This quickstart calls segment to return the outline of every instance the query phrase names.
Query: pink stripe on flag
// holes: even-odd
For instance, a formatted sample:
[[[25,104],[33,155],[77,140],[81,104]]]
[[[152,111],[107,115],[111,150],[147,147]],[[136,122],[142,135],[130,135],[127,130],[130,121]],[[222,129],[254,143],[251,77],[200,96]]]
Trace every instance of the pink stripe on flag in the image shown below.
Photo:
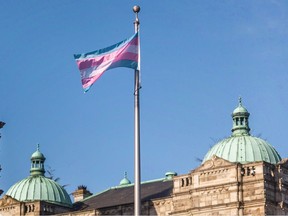
[[[97,61],[89,60],[86,65],[87,66],[88,64],[88,63],[92,65],[89,67],[85,67],[81,68],[80,71],[95,67],[95,69],[97,68],[101,68],[101,65],[104,64],[104,65],[109,62],[113,63],[122,60],[127,60],[138,61],[138,54],[136,53],[124,53],[122,54],[114,57],[108,56],[104,56],[100,59]],[[86,63],[86,62],[82,62],[85,63]]]
[[[103,73],[99,74],[95,76],[90,78],[82,79],[82,85],[84,89],[86,89],[90,87]]]
[[[127,52],[127,53],[131,52],[132,53],[137,53],[138,51],[138,47],[134,46],[130,46],[130,43],[129,43],[123,47],[122,48],[115,51],[114,52],[103,55],[97,56],[94,57],[81,60],[77,60],[76,62],[78,66],[79,70],[81,70],[99,65],[105,61],[109,61],[111,59],[115,58],[119,55],[122,55]]]

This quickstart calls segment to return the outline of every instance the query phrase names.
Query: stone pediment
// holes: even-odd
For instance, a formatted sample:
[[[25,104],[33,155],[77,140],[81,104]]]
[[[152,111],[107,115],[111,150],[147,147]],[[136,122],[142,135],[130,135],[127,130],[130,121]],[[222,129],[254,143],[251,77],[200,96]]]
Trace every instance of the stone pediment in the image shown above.
[[[215,155],[213,155],[211,159],[206,161],[205,163],[201,165],[197,168],[194,170],[192,171],[195,172],[202,171],[210,169],[215,169],[227,166],[235,165],[236,163],[228,161]]]
[[[11,205],[17,204],[21,203],[17,200],[7,195],[4,195],[6,196],[2,196],[4,197],[0,199],[0,207],[10,206]]]

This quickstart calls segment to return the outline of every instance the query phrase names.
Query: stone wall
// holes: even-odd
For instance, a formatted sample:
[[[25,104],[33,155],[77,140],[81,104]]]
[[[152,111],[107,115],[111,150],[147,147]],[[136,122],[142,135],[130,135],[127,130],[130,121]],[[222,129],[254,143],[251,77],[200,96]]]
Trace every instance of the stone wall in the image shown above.
[[[171,212],[173,212],[173,207],[172,198],[168,198],[164,199],[161,199],[153,200],[153,207],[155,208],[151,208],[151,210],[154,209],[154,211],[150,211],[150,215],[154,215],[163,216],[170,215]]]
[[[244,165],[237,163],[231,163],[222,159],[214,156],[212,159],[206,162],[196,169],[185,175],[174,177],[174,191],[172,200],[173,202],[173,210],[172,214],[177,215],[186,215],[190,214],[199,216],[210,215],[255,215],[264,214],[265,210],[263,167],[263,163],[261,162]]]
[[[20,211],[23,209],[23,204],[22,204],[16,200],[10,197],[5,195],[5,196],[0,199],[0,215],[3,216],[20,215],[21,212],[22,214],[24,213]]]
[[[266,201],[265,204],[265,213],[268,215],[288,215],[288,159],[284,159],[275,166],[266,163],[264,167],[263,176],[264,174],[265,194]]]

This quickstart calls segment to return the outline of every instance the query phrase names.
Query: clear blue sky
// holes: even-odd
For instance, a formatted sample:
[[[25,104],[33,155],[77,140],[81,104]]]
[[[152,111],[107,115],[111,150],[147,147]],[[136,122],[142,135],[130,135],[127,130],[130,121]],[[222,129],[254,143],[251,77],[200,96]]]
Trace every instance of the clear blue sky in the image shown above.
[[[60,184],[69,184],[66,188],[70,194],[79,185],[84,184],[93,192],[98,192],[119,184],[126,170],[130,181],[134,181],[134,157],[133,153],[134,137],[133,88],[134,73],[132,69],[118,68],[106,72],[85,95],[82,90],[79,72],[74,61],[73,54],[91,51],[111,45],[131,36],[134,32],[132,7],[136,4],[140,4],[142,77],[141,102],[141,135],[142,181],[164,177],[166,171],[175,171],[179,174],[184,174],[197,167],[199,163],[196,158],[203,158],[205,154],[215,142],[230,135],[232,126],[231,113],[238,103],[238,97],[242,96],[244,105],[251,114],[250,123],[252,134],[265,139],[275,147],[283,158],[288,157],[287,133],[288,111],[288,1],[273,0],[229,0],[133,1],[129,0],[113,1],[72,0],[31,1],[0,1],[0,24],[1,28],[0,49],[0,119],[8,124],[1,130],[2,136],[0,143],[0,163],[3,168],[0,180],[0,187],[6,191],[13,184],[29,175],[31,154],[36,150],[37,142],[47,159],[45,165],[55,170],[54,175],[61,178]]]

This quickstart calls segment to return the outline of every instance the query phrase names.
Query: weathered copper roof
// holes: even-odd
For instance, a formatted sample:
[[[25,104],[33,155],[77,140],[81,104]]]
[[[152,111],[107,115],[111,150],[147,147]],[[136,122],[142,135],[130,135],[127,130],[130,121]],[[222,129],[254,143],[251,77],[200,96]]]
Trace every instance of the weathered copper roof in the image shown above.
[[[107,207],[121,205],[130,204],[134,203],[134,185],[132,184],[128,186],[120,186],[111,188],[105,191],[89,197],[81,201],[74,204],[74,208],[76,211],[81,210],[86,210],[106,208]],[[173,186],[173,181],[164,179],[160,179],[162,180],[147,182],[141,184],[141,201],[143,202],[155,199],[161,198],[168,197],[172,194]]]
[[[243,164],[251,162],[264,161],[275,164],[282,160],[280,156],[274,147],[264,140],[260,138],[256,137],[250,135],[249,120],[249,113],[245,107],[243,107],[241,98],[240,97],[238,107],[234,110],[232,115],[233,121],[232,135],[228,138],[222,140],[214,145],[207,153],[204,158],[202,163],[210,159],[215,155],[231,162],[239,162]]]
[[[71,206],[72,204],[71,200],[68,194],[65,189],[56,182],[44,176],[40,175],[36,176],[30,176],[20,181],[15,184],[7,191],[6,195],[10,196],[16,200],[25,202],[28,201],[34,201],[38,200],[45,201],[62,205],[67,206]]]

